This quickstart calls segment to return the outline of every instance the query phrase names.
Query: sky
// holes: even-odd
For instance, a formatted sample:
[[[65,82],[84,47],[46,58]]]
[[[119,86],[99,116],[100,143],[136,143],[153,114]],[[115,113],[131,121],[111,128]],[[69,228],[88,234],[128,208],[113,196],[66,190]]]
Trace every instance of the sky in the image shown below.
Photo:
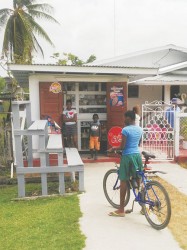
[[[55,12],[51,14],[60,24],[60,25],[39,20],[38,23],[45,29],[55,46],[54,48],[47,43],[40,39],[40,43],[44,51],[45,56],[44,60],[40,54],[35,55],[34,62],[39,63],[53,63],[54,61],[51,57],[55,52],[64,53],[71,53],[77,55],[80,59],[87,60],[90,55],[94,54],[98,60],[108,58],[142,50],[163,46],[169,44],[173,44],[187,48],[187,17],[186,13],[187,7],[187,0],[44,0],[38,0],[37,3],[41,3],[45,2],[53,6]],[[0,9],[5,8],[12,8],[12,0],[0,0]],[[2,48],[3,34],[2,28],[0,31],[0,49]]]

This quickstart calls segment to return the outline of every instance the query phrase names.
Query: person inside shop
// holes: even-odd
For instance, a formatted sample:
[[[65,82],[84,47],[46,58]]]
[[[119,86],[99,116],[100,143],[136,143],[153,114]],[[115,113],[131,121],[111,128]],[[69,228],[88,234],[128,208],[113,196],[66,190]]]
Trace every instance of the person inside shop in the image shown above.
[[[127,182],[131,177],[135,179],[136,179],[136,170],[138,170],[142,171],[143,169],[142,159],[138,145],[143,131],[141,127],[137,126],[135,126],[135,114],[131,109],[124,114],[125,118],[125,126],[122,130],[122,141],[120,146],[118,147],[113,147],[109,149],[109,153],[116,149],[122,150],[122,155],[120,163],[119,173],[120,185],[120,206],[118,210],[110,212],[109,216],[121,217],[125,217],[124,203],[127,187]],[[128,213],[128,210],[125,212]]]
[[[140,119],[141,121],[140,113],[140,109],[139,105],[137,105],[132,108],[134,109],[132,109],[135,114],[135,124],[136,126],[140,126]]]
[[[89,131],[90,139],[89,143],[91,156],[90,155],[89,159],[93,159],[96,160],[97,158],[98,152],[100,149],[100,144],[101,132],[101,128],[99,120],[99,118],[98,114],[93,114],[93,122],[90,123],[90,127]]]
[[[69,98],[66,102],[66,108],[63,112],[63,120],[65,133],[67,140],[66,139],[68,148],[69,147],[73,147],[77,148],[78,147],[77,138],[77,113],[75,109],[72,109],[72,102]],[[62,133],[63,135],[63,130]]]

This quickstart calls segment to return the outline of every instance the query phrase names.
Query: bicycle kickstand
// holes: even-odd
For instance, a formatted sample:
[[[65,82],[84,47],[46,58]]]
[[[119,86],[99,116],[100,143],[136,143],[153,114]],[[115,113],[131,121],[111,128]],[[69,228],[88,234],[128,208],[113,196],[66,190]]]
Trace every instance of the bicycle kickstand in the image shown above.
[[[134,199],[132,206],[132,208],[125,211],[126,214],[131,213],[133,212],[134,204],[135,200]]]

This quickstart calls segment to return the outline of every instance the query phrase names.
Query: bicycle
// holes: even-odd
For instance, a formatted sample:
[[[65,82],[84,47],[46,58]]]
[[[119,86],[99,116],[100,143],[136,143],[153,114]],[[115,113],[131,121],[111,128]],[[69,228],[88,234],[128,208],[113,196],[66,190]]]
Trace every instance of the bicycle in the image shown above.
[[[130,190],[132,189],[135,198],[132,205],[132,209],[128,210],[128,214],[129,213],[133,212],[134,202],[138,202],[142,209],[142,214],[144,214],[147,220],[152,227],[158,230],[164,229],[168,224],[170,220],[171,216],[171,205],[168,193],[161,183],[157,181],[149,179],[151,174],[156,175],[154,174],[159,173],[166,174],[162,171],[152,171],[147,165],[150,159],[156,157],[153,155],[143,151],[142,153],[145,159],[144,164],[144,171],[137,171],[137,176],[140,180],[140,184],[136,182],[136,179],[132,179],[128,181],[127,190],[124,204],[124,208],[127,205],[130,199]],[[120,198],[119,191],[120,187],[119,172],[119,164],[115,163],[116,169],[112,169],[106,172],[103,181],[103,187],[105,196],[109,203],[115,208],[119,209],[119,203],[120,205],[119,196]]]

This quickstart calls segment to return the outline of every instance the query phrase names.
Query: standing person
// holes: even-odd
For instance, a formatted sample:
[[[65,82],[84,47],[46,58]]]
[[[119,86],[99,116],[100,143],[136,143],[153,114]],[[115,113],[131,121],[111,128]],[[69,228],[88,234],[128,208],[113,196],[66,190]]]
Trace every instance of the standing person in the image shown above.
[[[134,178],[138,177],[136,175],[136,170],[142,170],[143,168],[142,160],[138,145],[143,132],[141,127],[135,125],[135,115],[134,111],[128,111],[124,114],[125,118],[125,125],[126,125],[122,130],[122,141],[120,146],[115,148],[116,149],[121,149],[122,151],[122,156],[120,164],[119,172],[120,186],[120,208],[117,210],[110,213],[109,212],[109,216],[125,217],[124,203],[127,187],[127,182],[130,178],[130,177]],[[113,148],[112,149],[111,147],[110,152],[112,152]]]
[[[133,107],[133,111],[135,114],[135,124],[136,126],[140,126],[140,119],[141,121],[140,114],[140,109],[139,105],[137,105]]]
[[[171,103],[171,104],[175,105],[171,107],[166,110],[166,119],[171,126],[173,128],[174,128],[175,122],[175,114],[176,112],[180,112],[180,108],[178,106],[178,98],[172,98]]]
[[[100,149],[100,142],[101,132],[101,128],[99,120],[99,118],[98,114],[94,114],[93,117],[93,122],[91,122],[90,127],[90,140],[89,145],[90,147],[91,157],[88,158],[93,159],[93,157],[96,161],[98,152]],[[94,154],[95,152],[95,156]]]
[[[65,132],[66,134],[68,147],[71,147],[72,143],[75,148],[79,147],[78,146],[77,139],[77,113],[75,109],[72,109],[72,102],[69,98],[66,102],[66,110],[63,111],[63,121],[65,124]]]

